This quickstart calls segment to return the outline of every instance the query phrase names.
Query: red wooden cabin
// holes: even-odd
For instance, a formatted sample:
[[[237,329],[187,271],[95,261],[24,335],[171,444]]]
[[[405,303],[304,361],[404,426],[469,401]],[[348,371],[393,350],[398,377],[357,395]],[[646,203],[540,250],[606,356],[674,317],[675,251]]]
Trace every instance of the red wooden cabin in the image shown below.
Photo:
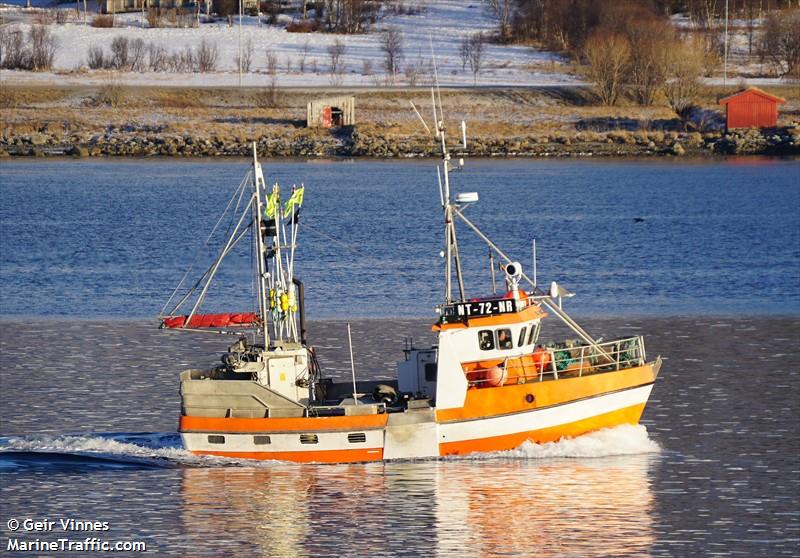
[[[722,99],[718,102],[726,107],[726,128],[730,130],[736,128],[769,128],[777,126],[778,105],[785,102],[785,99],[775,96],[755,87],[751,87]]]

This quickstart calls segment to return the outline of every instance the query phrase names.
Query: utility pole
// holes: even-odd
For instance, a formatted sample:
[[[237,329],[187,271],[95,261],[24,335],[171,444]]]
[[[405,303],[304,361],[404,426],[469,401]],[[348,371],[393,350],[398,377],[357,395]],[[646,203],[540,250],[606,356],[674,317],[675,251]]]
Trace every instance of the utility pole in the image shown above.
[[[727,0],[725,2],[725,20],[724,43],[724,61],[723,80],[723,84],[727,86],[727,70],[728,48],[728,11],[729,1]]]
[[[238,60],[239,72],[238,85],[240,89],[242,86],[242,20],[243,4],[243,0],[239,0],[239,26],[238,49]]]

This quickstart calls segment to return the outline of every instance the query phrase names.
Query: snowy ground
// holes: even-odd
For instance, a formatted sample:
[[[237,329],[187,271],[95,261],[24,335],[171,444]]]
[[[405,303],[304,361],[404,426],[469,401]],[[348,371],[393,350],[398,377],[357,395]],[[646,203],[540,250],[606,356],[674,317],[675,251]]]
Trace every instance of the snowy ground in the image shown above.
[[[237,57],[241,40],[242,48],[252,47],[252,69],[241,78],[244,86],[266,85],[270,79],[267,73],[267,51],[278,56],[278,86],[385,86],[387,81],[380,44],[380,30],[390,26],[399,28],[403,35],[403,69],[415,65],[423,69],[418,78],[417,85],[430,80],[431,41],[436,55],[440,84],[445,85],[473,85],[473,76],[468,65],[463,69],[459,49],[463,38],[479,31],[488,32],[494,25],[480,1],[468,2],[453,0],[415,0],[404,3],[424,8],[419,15],[392,15],[379,20],[372,33],[359,35],[341,35],[326,33],[288,33],[282,26],[259,25],[255,17],[244,17],[240,28],[238,18],[232,28],[222,21],[205,23],[196,28],[148,28],[140,13],[116,15],[116,28],[94,28],[76,20],[74,6],[68,7],[72,21],[63,25],[50,25],[59,45],[53,73],[35,73],[3,70],[0,74],[0,80],[9,83],[38,83],[71,84],[103,83],[109,80],[108,72],[87,70],[87,52],[91,45],[101,45],[108,54],[113,37],[142,38],[145,42],[161,45],[171,52],[197,47],[203,39],[216,44],[219,50],[219,63],[215,72],[204,74],[181,74],[148,72],[119,74],[115,79],[129,84],[148,85],[229,86],[240,84]],[[568,73],[569,68],[559,56],[527,47],[487,44],[483,67],[477,78],[477,85],[490,86],[574,85],[581,82],[580,78]],[[330,73],[330,58],[326,49],[338,39],[347,43],[343,59],[345,70],[340,79],[334,79]],[[27,30],[28,24],[12,21],[23,16],[26,10],[6,5],[4,13],[10,24]],[[408,86],[413,81],[403,71],[394,80],[395,85]],[[299,69],[300,61],[307,47],[306,68],[302,74]]]

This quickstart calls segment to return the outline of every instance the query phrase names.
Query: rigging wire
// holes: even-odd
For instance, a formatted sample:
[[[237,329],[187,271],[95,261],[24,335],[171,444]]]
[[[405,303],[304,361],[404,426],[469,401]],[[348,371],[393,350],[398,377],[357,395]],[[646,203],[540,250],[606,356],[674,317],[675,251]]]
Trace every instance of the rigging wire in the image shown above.
[[[192,261],[179,282],[163,306],[159,313],[159,317],[163,317],[166,309],[175,297],[188,277],[203,252],[202,248],[208,246],[212,237],[230,209],[234,199],[238,198],[236,207],[231,214],[231,221],[228,227],[228,235],[238,208],[239,208],[250,173],[248,173],[235,189],[223,212],[207,236],[203,244],[198,248]],[[189,289],[186,295],[172,310],[171,314],[175,312],[183,303],[199,284],[209,271],[208,270],[193,287]]]

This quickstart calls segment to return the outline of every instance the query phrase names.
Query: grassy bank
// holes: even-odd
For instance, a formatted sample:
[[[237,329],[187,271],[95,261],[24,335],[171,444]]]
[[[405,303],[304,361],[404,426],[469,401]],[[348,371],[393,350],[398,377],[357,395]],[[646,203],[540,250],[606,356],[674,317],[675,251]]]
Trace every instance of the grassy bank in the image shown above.
[[[430,94],[427,90],[352,90],[356,98],[356,127],[334,130],[305,128],[306,103],[313,99],[344,92],[301,89],[242,89],[129,87],[110,81],[102,86],[49,87],[3,85],[0,89],[0,101],[3,111],[0,147],[5,153],[21,156],[72,153],[86,156],[125,155],[212,156],[245,154],[249,143],[255,140],[265,156],[321,156],[340,155],[384,157],[429,155],[436,147],[408,103],[412,100],[431,125]],[[469,144],[466,154],[491,156],[684,154],[706,152],[722,136],[720,108],[716,98],[734,89],[710,89],[700,101],[701,119],[689,126],[664,106],[600,106],[586,88],[550,87],[545,88],[449,89],[442,91],[442,100],[449,123],[467,120]],[[788,100],[781,108],[780,125],[792,127],[800,120],[800,101],[795,87],[770,89]],[[797,147],[797,127],[787,132]]]

